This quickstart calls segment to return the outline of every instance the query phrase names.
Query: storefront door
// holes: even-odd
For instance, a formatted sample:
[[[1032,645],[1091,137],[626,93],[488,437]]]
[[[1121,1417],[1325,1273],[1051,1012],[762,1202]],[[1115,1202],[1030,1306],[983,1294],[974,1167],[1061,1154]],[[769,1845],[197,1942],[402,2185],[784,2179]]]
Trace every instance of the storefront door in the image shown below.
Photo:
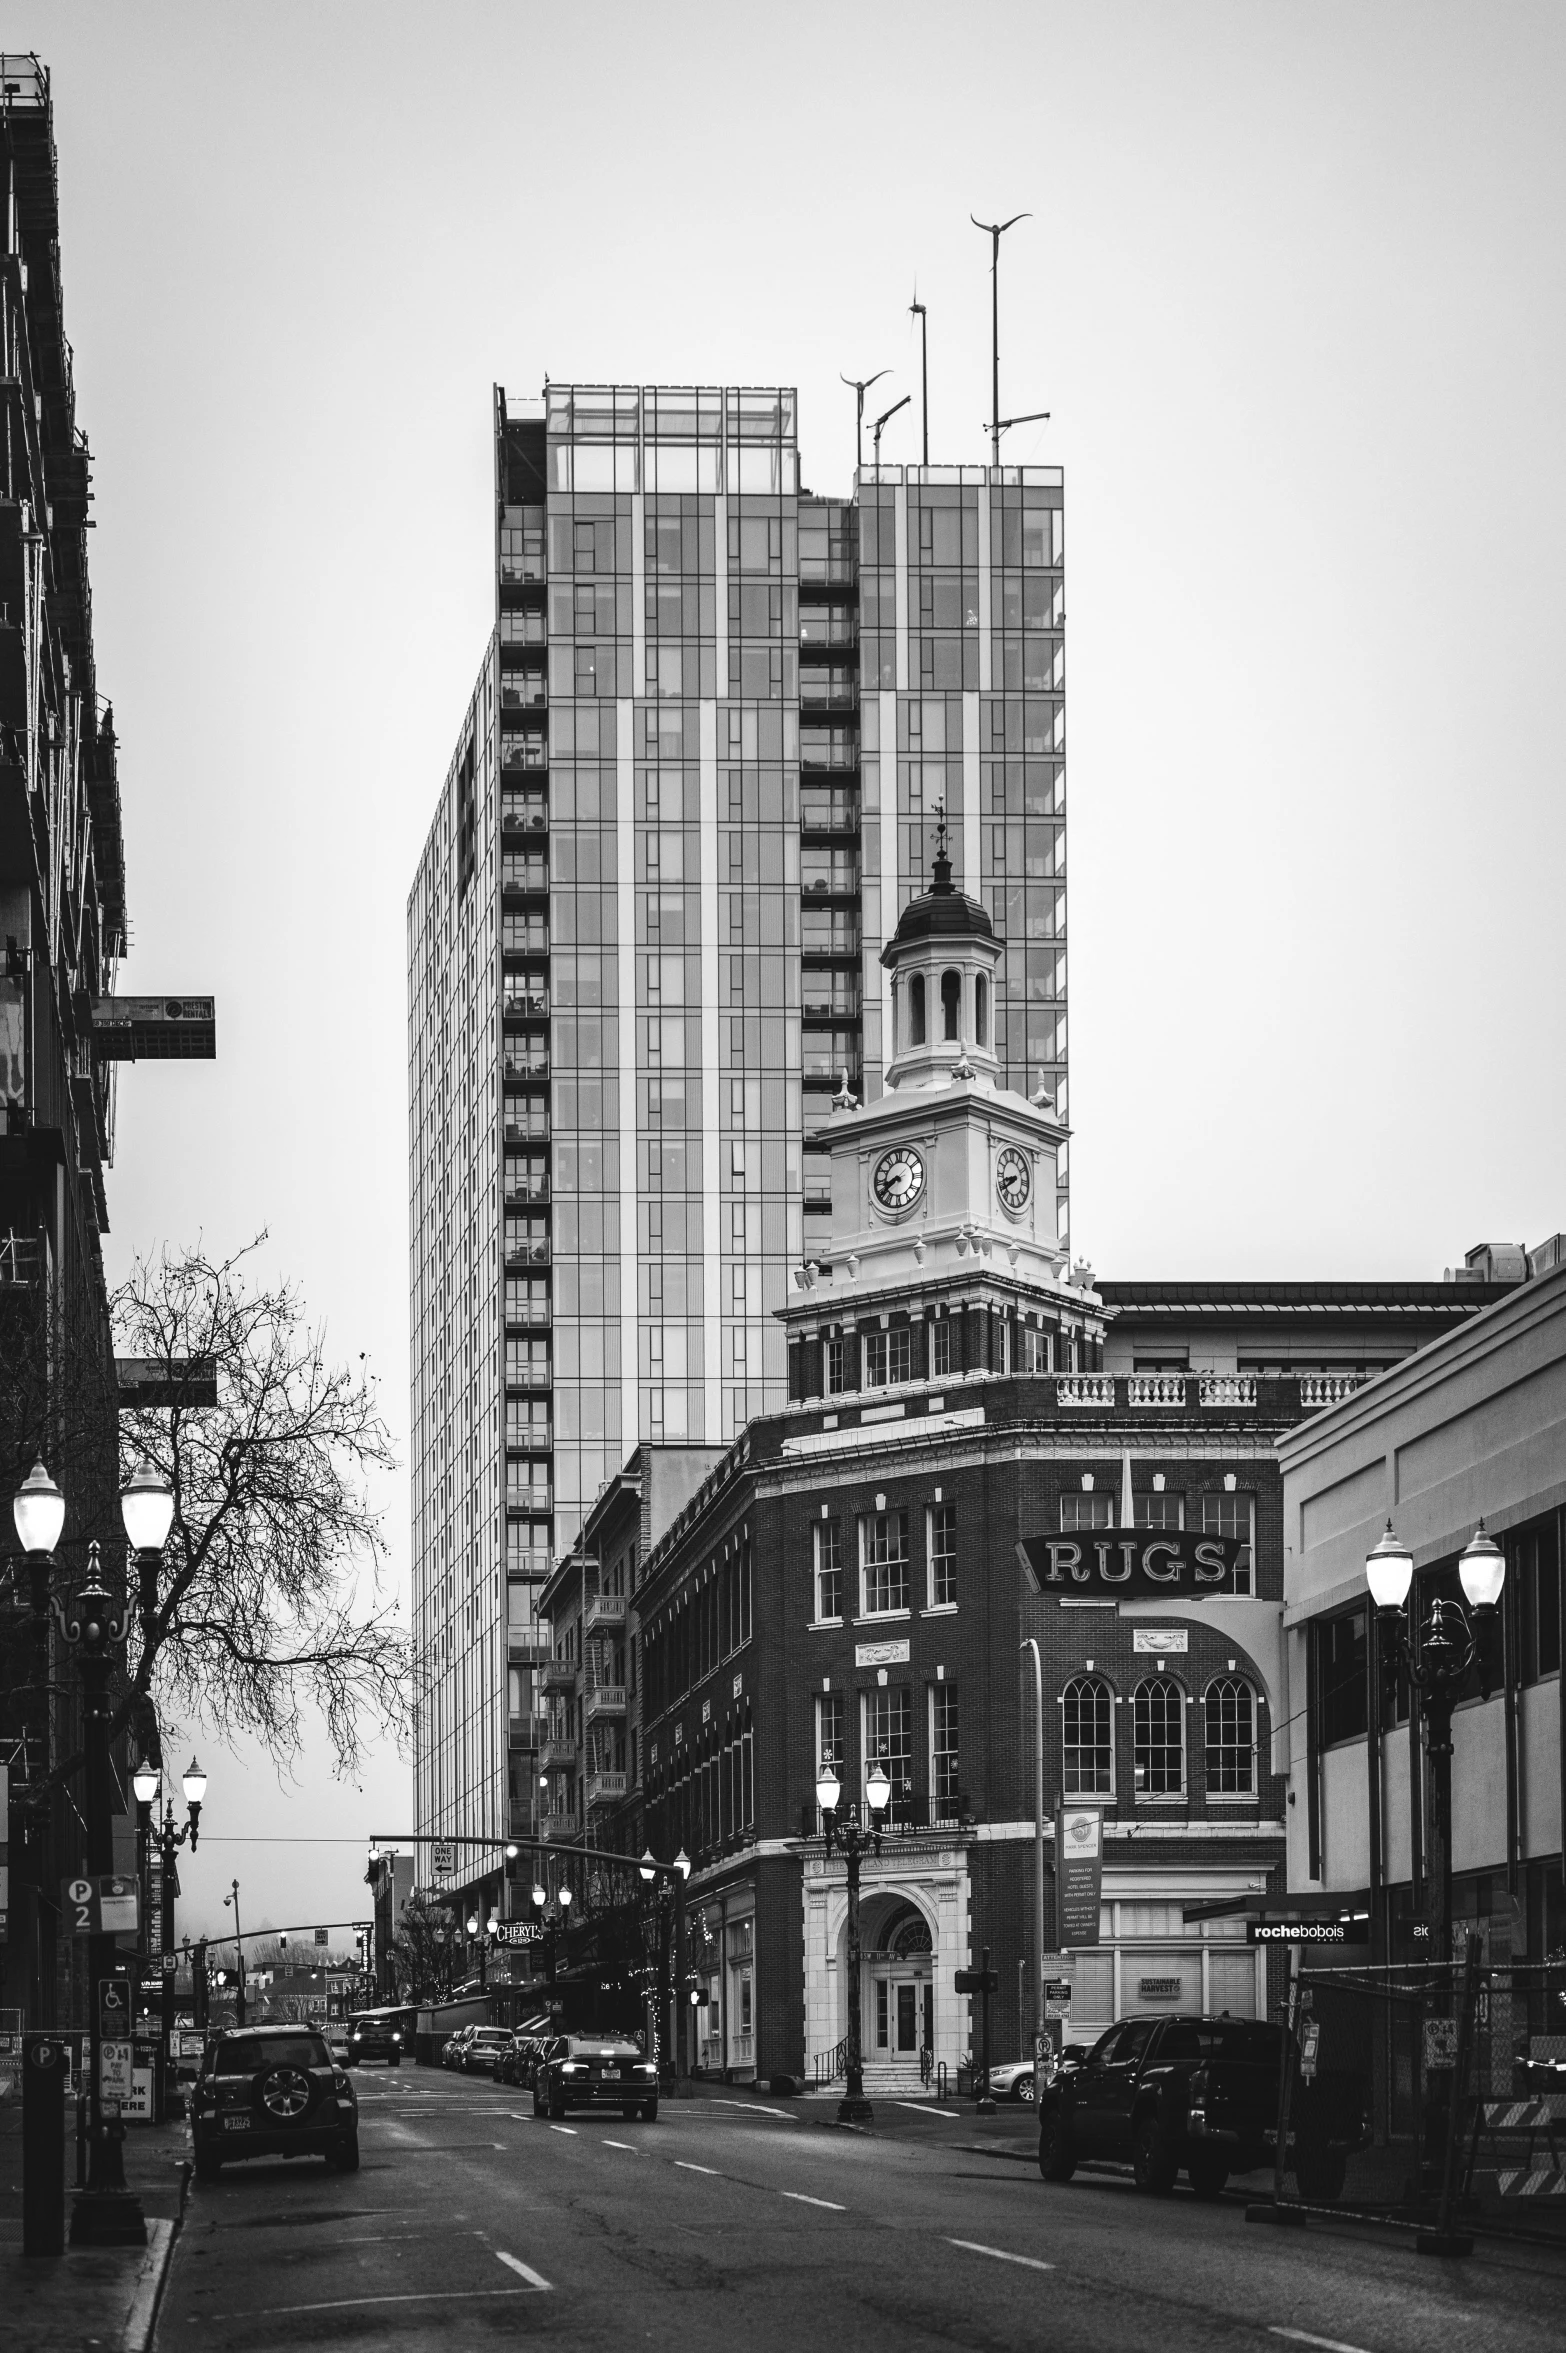
[[[932,2011],[932,1988],[922,1976],[893,1969],[875,1974],[875,2047],[877,2054],[892,2060],[916,2058],[921,2046],[921,2030]]]

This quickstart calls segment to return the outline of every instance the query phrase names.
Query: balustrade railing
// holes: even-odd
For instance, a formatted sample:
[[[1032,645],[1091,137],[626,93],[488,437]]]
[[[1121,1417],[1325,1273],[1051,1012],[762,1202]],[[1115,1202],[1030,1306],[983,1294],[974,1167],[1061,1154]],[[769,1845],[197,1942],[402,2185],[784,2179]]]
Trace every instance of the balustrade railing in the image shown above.
[[[1251,1375],[1209,1373],[1199,1376],[1199,1401],[1202,1406],[1221,1406],[1254,1407],[1257,1402],[1257,1376]]]
[[[1300,1375],[1299,1380],[1300,1399],[1302,1407],[1322,1408],[1342,1401],[1363,1385],[1367,1376],[1356,1374],[1340,1375]]]
[[[1099,1406],[1112,1408],[1116,1401],[1114,1376],[1102,1374],[1061,1374],[1056,1377],[1056,1397],[1058,1406]]]
[[[1144,1374],[1129,1376],[1127,1382],[1127,1402],[1130,1407],[1184,1407],[1186,1387],[1184,1376],[1177,1374]]]

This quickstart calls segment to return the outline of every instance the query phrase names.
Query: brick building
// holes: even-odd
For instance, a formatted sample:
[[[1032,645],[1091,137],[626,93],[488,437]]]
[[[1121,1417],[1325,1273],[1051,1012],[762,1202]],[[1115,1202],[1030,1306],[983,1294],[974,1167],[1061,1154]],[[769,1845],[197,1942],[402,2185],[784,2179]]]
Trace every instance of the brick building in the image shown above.
[[[1002,1086],[989,1033],[999,942],[938,858],[933,890],[911,903],[887,952],[896,1040],[885,1094],[862,1109],[844,1096],[833,1122],[831,1257],[799,1268],[788,1308],[790,1405],[751,1422],[660,1534],[631,1550],[633,1463],[586,1524],[580,1558],[557,1574],[561,1625],[587,1620],[600,1584],[623,1611],[624,1800],[549,1820],[556,1836],[691,1858],[697,2062],[738,2077],[811,2076],[829,2066],[847,2018],[845,1871],[826,1851],[813,1793],[820,1761],[830,1757],[851,1803],[878,1762],[894,1785],[881,1852],[863,1864],[861,2013],[870,2088],[915,2081],[921,2047],[952,2067],[969,2049],[973,2022],[951,1979],[987,1945],[1000,1976],[995,2049],[1009,2053],[1033,2027],[1034,1713],[1030,1637],[1042,1658],[1046,1796],[1097,1805],[1106,1824],[1099,1942],[1071,1956],[1073,2035],[1092,2034],[1129,2009],[1204,2007],[1254,2015],[1266,1999],[1262,1963],[1233,1918],[1186,1923],[1189,1910],[1283,1885],[1287,1726],[1280,1673],[1284,1553],[1277,1439],[1301,1418],[1493,1297],[1488,1285],[1097,1285],[1056,1239],[1054,1169],[1066,1132],[1044,1090],[1030,1102]],[[1199,1589],[1197,1544],[1223,1568]],[[1122,1542],[1140,1565],[1120,1592]]]

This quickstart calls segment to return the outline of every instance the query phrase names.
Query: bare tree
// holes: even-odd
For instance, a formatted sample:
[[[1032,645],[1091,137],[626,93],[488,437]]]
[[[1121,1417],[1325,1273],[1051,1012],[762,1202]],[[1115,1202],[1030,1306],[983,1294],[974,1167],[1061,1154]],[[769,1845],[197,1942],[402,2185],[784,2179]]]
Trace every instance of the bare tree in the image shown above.
[[[170,1483],[174,1522],[160,1563],[136,1563],[137,1601],[111,1728],[140,1736],[196,1718],[224,1739],[249,1733],[281,1763],[297,1755],[306,1707],[323,1717],[340,1773],[359,1761],[363,1713],[400,1735],[406,1725],[406,1640],[382,1591],[384,1540],[365,1488],[370,1475],[395,1467],[390,1437],[365,1374],[328,1363],[322,1334],[308,1326],[297,1290],[256,1283],[247,1262],[264,1236],[248,1249],[218,1260],[197,1249],[139,1262],[112,1300],[116,1351],[159,1367],[169,1402],[121,1412],[120,1451],[125,1474],[147,1462]],[[218,1404],[197,1403],[215,1368]],[[66,1779],[79,1760],[65,1758],[52,1777]]]
[[[415,1889],[405,1905],[391,1947],[391,1960],[399,1995],[404,2001],[435,1999],[448,1981],[451,1942],[456,1930],[456,1916],[433,1892]]]

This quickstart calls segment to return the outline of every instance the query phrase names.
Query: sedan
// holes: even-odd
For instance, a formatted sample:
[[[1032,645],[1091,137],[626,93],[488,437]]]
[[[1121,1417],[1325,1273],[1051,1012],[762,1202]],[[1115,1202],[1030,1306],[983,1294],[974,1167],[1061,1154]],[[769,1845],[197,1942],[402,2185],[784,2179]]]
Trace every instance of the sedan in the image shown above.
[[[535,2067],[533,2082],[534,2113],[559,2120],[573,2107],[617,2107],[627,2121],[638,2115],[648,2122],[656,2120],[658,2104],[657,2066],[646,2058],[638,2044],[620,2038],[573,2035],[554,2039]]]
[[[501,2058],[510,2048],[513,2039],[509,2030],[489,2027],[477,2027],[472,2029],[457,2061],[460,2071],[470,2073],[485,2072],[494,2073]]]
[[[448,2068],[460,2068],[462,2056],[468,2040],[476,2029],[469,2025],[457,2029],[443,2044],[440,2054],[441,2065]]]
[[[1035,2098],[1034,2061],[1030,2058],[992,2066],[989,2075],[990,2095],[996,2100],[1032,2104]]]

